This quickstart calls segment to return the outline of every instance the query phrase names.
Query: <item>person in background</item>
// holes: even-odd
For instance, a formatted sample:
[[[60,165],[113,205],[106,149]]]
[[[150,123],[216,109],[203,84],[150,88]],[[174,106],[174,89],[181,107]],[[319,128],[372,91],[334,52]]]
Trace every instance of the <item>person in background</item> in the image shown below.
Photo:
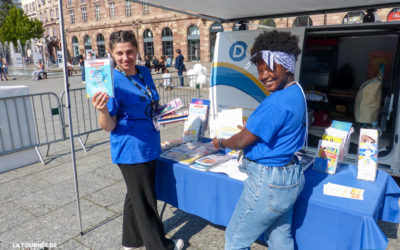
[[[94,57],[92,52],[90,50],[87,55],[87,58],[85,59],[90,60],[91,60],[96,58]]]
[[[172,65],[172,61],[171,57],[167,56],[166,59],[166,67],[171,67]]]
[[[0,58],[0,78],[2,82],[3,80],[3,74],[5,79],[7,82],[8,80],[7,75],[5,71],[4,72],[4,67],[2,58]]]
[[[256,65],[259,79],[270,93],[250,116],[241,131],[228,139],[221,139],[213,138],[214,147],[219,148],[244,149],[243,164],[239,167],[250,176],[245,180],[243,191],[236,206],[225,233],[225,249],[250,249],[250,245],[265,231],[269,250],[278,250],[294,249],[294,243],[291,232],[291,227],[294,203],[302,190],[305,182],[303,173],[298,158],[293,154],[304,146],[305,142],[307,126],[306,102],[304,93],[300,85],[294,79],[296,57],[300,54],[297,37],[288,32],[275,31],[265,32],[257,36],[251,50],[251,57],[250,62]]]
[[[44,65],[41,60],[39,60],[37,66],[35,64],[35,68],[37,68],[37,70],[35,70],[32,74],[33,77],[32,80],[39,80],[40,78],[40,74],[44,73]]]
[[[154,56],[152,62],[154,67],[155,73],[159,73],[160,68],[160,64],[159,61],[156,56]]]
[[[72,73],[75,71],[76,72],[73,67],[72,61],[70,58],[67,62],[67,68],[69,77],[70,76],[72,76]]]
[[[109,46],[116,65],[113,74],[115,96],[111,98],[105,93],[96,93],[92,99],[92,103],[99,113],[99,124],[105,131],[110,132],[111,157],[113,163],[118,165],[126,184],[127,192],[124,205],[123,220],[122,245],[126,249],[132,249],[144,246],[147,250],[182,249],[185,242],[180,239],[173,241],[165,237],[164,227],[157,210],[157,202],[155,194],[155,182],[156,160],[161,152],[160,141],[160,134],[157,125],[155,111],[158,107],[159,97],[150,72],[146,67],[136,65],[138,50],[138,45],[133,31],[120,31],[112,32],[109,41]]]
[[[84,61],[85,59],[84,54],[84,50],[82,49],[81,48],[80,53],[78,57],[80,66],[81,74],[82,83],[86,84],[85,83],[85,72]]]
[[[165,61],[165,56],[161,56],[160,60],[159,67],[161,71],[161,73],[165,73],[164,72],[166,68]]]
[[[177,49],[176,51],[178,55],[176,58],[175,63],[175,69],[177,69],[179,78],[180,78],[180,85],[183,86],[184,86],[184,80],[182,74],[183,74],[184,64],[184,58],[182,54],[180,49]]]
[[[145,67],[147,67],[151,73],[151,61],[148,55],[146,55],[145,58]]]
[[[3,57],[2,62],[3,70],[5,74],[5,76],[9,77],[7,76],[9,76],[8,73],[8,65],[7,61],[5,57]]]
[[[171,83],[171,74],[170,74],[168,69],[166,67],[163,72],[162,79],[163,77],[163,85],[165,90],[172,90]]]

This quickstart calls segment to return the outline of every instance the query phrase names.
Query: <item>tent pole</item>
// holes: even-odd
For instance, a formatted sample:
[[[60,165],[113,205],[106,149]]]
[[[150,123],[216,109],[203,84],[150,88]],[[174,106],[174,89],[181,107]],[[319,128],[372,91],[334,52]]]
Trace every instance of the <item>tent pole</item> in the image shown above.
[[[71,116],[70,95],[69,88],[70,86],[68,78],[67,59],[67,54],[65,38],[64,29],[63,9],[62,0],[58,0],[59,14],[60,34],[61,44],[63,56],[63,65],[64,81],[65,89],[66,107],[68,110],[68,118],[70,137],[71,153],[71,157],[73,169],[75,185],[75,189],[77,202],[77,208],[79,221],[80,231],[80,235],[83,235],[82,224],[80,204],[79,192],[78,179],[76,165],[75,153],[74,146],[74,140],[72,123]]]

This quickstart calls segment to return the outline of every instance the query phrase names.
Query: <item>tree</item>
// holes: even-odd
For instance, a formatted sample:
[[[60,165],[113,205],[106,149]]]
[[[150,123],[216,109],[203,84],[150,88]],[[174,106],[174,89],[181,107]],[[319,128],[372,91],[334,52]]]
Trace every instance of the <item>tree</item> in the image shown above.
[[[9,11],[14,7],[11,3],[5,2],[0,6],[0,27],[2,26],[5,18],[6,17],[9,15]]]
[[[30,20],[23,12],[23,10],[16,7],[14,7],[9,11],[9,15],[4,18],[4,22],[0,28],[0,40],[4,41],[13,42],[14,45],[16,45],[19,39],[23,48],[26,42],[32,38],[38,38],[42,37],[44,31],[43,26],[41,22],[37,20]]]

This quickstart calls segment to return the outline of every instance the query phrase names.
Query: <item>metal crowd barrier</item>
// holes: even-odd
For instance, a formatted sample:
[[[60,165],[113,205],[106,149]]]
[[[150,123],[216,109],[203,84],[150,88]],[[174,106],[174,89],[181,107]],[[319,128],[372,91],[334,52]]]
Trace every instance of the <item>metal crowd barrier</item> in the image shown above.
[[[67,109],[65,102],[65,92],[63,91],[58,98],[56,94],[49,92],[0,98],[0,156],[7,154],[34,147],[42,163],[45,164],[38,148],[38,147],[47,145],[46,156],[48,156],[50,145],[56,142],[63,141],[71,137],[68,135],[67,124],[65,120]],[[78,88],[76,89],[70,89],[70,97],[72,124],[74,137],[77,137],[84,151],[87,152],[85,145],[90,133],[102,130],[98,123],[98,114],[96,110],[93,106],[90,99],[86,97],[86,92],[85,88]],[[184,108],[188,108],[190,103],[193,98],[208,98],[208,89],[190,88],[189,83],[192,76],[184,76],[185,87],[181,87],[179,77],[171,77],[171,88],[165,88],[163,79],[154,77],[154,81],[160,97],[160,104],[166,103],[174,99],[179,97],[184,104]],[[167,140],[182,136],[178,130],[183,131],[182,123],[178,124],[168,125],[162,126],[161,133],[162,141]],[[81,136],[86,136],[85,140],[81,140]]]
[[[80,144],[85,152],[87,152],[85,145],[90,133],[98,131],[103,129],[98,125],[98,114],[96,110],[91,103],[91,99],[86,97],[86,88],[77,88],[75,89],[70,89],[70,98],[72,125],[74,137],[77,137]],[[66,114],[67,108],[65,104],[65,91],[63,91],[60,96],[60,102],[62,103],[63,113]],[[84,140],[82,140],[81,136],[87,136]],[[71,138],[67,134],[66,139]]]
[[[34,147],[42,163],[45,164],[38,148],[38,146],[47,145],[46,157],[48,155],[50,144],[56,142],[65,140],[65,122],[61,111],[61,107],[58,96],[53,93],[48,92],[44,93],[31,94],[0,98],[0,128],[0,155],[3,155]]]

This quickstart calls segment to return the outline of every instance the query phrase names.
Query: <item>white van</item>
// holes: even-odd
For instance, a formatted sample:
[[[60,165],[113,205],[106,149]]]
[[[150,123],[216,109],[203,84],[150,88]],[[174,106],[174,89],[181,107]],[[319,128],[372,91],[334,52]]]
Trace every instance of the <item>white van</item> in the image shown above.
[[[329,121],[336,120],[352,122],[355,131],[352,135],[347,161],[355,165],[359,130],[362,127],[378,128],[379,132],[379,168],[386,170],[393,175],[400,176],[400,151],[399,138],[400,126],[399,113],[400,59],[400,22],[368,23],[346,25],[326,26],[286,29],[299,36],[302,52],[296,66],[295,79],[307,90],[313,90],[315,99],[309,98],[308,103],[310,121],[308,153],[315,154],[317,143]],[[399,6],[399,2],[390,0],[336,0],[301,0],[297,1],[285,0],[276,1],[258,0],[251,1],[233,0],[205,0],[200,3],[193,0],[153,0],[149,3],[143,0],[132,0],[136,2],[175,11],[218,22],[235,22],[273,18],[383,8]],[[246,70],[245,66],[250,57],[249,52],[256,36],[261,30],[249,31],[223,32],[218,34],[215,47],[211,79],[210,97],[212,104],[210,122],[214,120],[219,109],[241,107],[245,110],[243,116],[248,116],[269,93],[257,79],[257,73],[254,65]]]

